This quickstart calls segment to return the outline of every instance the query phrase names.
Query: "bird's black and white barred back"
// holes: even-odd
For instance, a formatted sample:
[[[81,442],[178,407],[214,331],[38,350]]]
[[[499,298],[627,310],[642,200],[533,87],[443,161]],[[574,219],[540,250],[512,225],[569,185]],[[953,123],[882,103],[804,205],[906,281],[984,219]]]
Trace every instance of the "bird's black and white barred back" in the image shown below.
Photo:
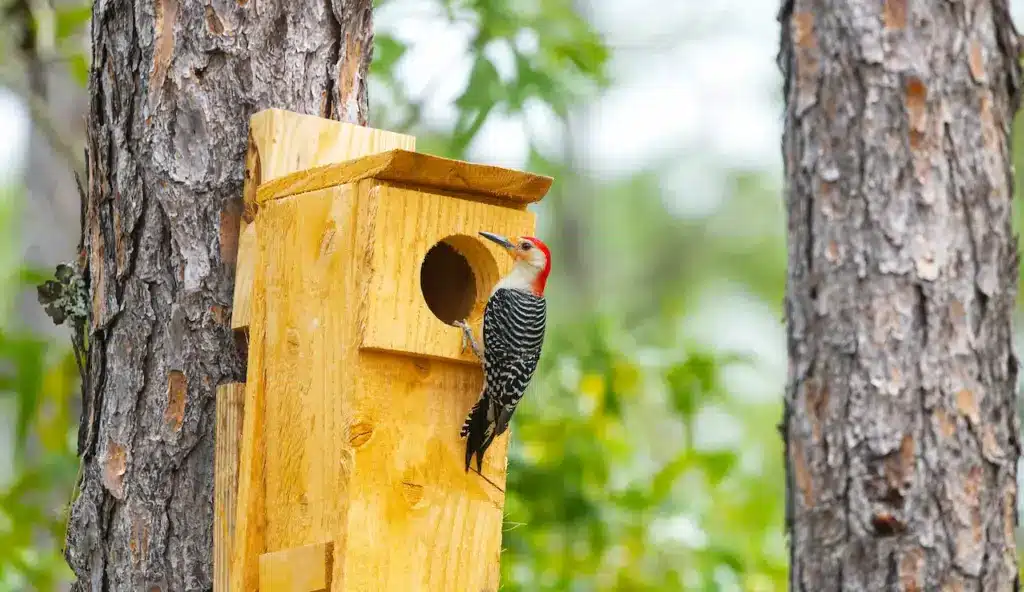
[[[484,357],[484,384],[481,397],[471,410],[461,429],[460,437],[467,438],[466,457],[467,470],[474,454],[477,454],[477,469],[481,469],[483,455],[494,439],[505,432],[516,407],[522,398],[539,362],[544,338],[546,321],[546,303],[544,297],[524,290],[500,287],[492,294],[486,306],[483,325]]]

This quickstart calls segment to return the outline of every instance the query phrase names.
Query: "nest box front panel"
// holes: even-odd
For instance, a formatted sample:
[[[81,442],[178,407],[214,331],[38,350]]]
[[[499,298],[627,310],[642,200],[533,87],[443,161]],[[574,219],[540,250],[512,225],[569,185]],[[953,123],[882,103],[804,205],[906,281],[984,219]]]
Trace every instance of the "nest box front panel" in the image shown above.
[[[497,590],[505,485],[505,456],[508,432],[495,441],[484,461],[483,476],[463,470],[464,442],[457,437],[459,428],[482,385],[482,373],[470,371],[466,365],[440,360],[364,350],[360,353],[354,386],[347,393],[352,450],[345,546],[346,551],[345,590],[391,590],[432,592]]]
[[[353,186],[341,186],[269,202],[260,209],[257,220],[260,245],[258,262],[259,286],[251,325],[250,384],[261,392],[263,417],[260,429],[265,514],[263,520],[264,551],[271,552],[326,541],[341,530],[347,503],[344,493],[348,476],[346,405],[356,363],[354,307],[346,305],[358,299],[357,279],[353,271],[357,253],[354,210],[358,194]]]
[[[370,225],[368,252],[369,264],[365,305],[366,314],[362,329],[362,346],[368,349],[477,363],[472,353],[461,351],[461,332],[450,323],[465,319],[478,331],[484,306],[495,284],[511,267],[511,257],[500,248],[479,236],[480,230],[515,236],[533,234],[536,218],[530,212],[423,190],[411,189],[379,182],[366,185],[368,205],[365,223]]]

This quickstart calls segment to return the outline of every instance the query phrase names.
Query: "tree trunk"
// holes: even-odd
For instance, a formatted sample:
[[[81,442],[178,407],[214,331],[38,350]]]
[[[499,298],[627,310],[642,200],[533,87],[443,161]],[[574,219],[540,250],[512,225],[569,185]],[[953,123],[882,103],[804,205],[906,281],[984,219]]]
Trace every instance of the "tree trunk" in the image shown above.
[[[966,590],[1017,590],[1015,465],[1020,454],[1016,408],[1017,363],[1010,340],[1018,274],[1017,244],[1011,228],[1012,179],[1009,136],[1019,92],[1018,43],[1005,0],[914,2],[900,0],[786,0],[783,6],[780,64],[786,78],[784,152],[790,250],[786,305],[790,366],[784,426],[787,447],[788,519],[791,554],[791,591]]]
[[[221,383],[244,380],[244,361],[236,352],[230,325],[235,252],[240,215],[249,116],[257,110],[276,107],[364,124],[367,112],[366,77],[372,51],[371,0],[332,0],[325,2],[218,0],[204,2],[108,0],[94,3],[87,160],[89,172],[83,230],[91,308],[88,374],[79,443],[84,465],[81,492],[73,504],[66,555],[78,578],[77,590],[202,590],[211,588],[215,388]]]

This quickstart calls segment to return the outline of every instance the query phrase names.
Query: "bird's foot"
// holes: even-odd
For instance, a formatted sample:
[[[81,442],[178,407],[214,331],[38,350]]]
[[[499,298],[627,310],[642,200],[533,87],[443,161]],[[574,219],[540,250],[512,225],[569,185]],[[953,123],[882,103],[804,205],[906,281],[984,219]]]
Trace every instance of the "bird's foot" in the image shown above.
[[[465,320],[458,320],[452,323],[454,326],[460,328],[462,331],[461,346],[461,352],[464,353],[468,346],[480,360],[483,360],[483,352],[478,342],[477,342],[469,325]]]

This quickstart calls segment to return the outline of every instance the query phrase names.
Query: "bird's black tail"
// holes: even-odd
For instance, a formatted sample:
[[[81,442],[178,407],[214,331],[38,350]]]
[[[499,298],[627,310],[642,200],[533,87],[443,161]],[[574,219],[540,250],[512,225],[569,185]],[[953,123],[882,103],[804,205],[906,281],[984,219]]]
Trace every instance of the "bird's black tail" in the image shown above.
[[[474,453],[477,457],[477,471],[482,472],[482,459],[485,452],[492,443],[495,437],[495,414],[491,408],[491,404],[487,397],[481,396],[470,412],[465,421],[460,432],[460,437],[467,439],[466,445],[465,470],[468,472]]]

